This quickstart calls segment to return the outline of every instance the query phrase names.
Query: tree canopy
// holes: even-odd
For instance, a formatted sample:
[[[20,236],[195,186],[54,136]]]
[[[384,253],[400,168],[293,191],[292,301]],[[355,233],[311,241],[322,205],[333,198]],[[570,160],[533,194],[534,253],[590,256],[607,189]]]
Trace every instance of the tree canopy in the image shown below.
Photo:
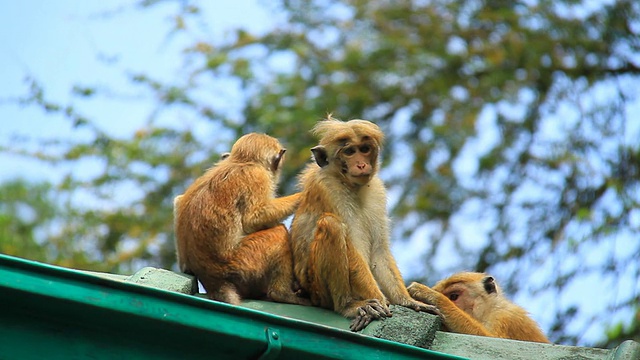
[[[640,116],[638,112],[640,77],[640,3],[631,0],[592,2],[535,0],[527,1],[470,0],[448,1],[321,0],[313,1],[284,0],[263,5],[284,18],[262,33],[236,28],[220,39],[208,32],[206,7],[196,1],[179,2],[168,39],[184,44],[178,76],[169,80],[158,74],[127,72],[128,88],[142,89],[153,107],[145,126],[126,136],[116,136],[94,122],[95,115],[78,110],[84,102],[104,100],[109,94],[89,79],[68,86],[73,97],[67,102],[52,101],[38,78],[31,78],[19,104],[64,117],[85,137],[42,140],[37,150],[17,140],[0,145],[2,152],[35,158],[44,163],[73,164],[67,175],[58,182],[38,183],[16,180],[0,184],[0,252],[73,267],[125,273],[147,264],[176,269],[172,225],[172,199],[216,160],[240,135],[252,131],[265,132],[286,142],[288,150],[280,192],[289,193],[295,190],[295,176],[309,159],[314,142],[308,130],[328,113],[342,119],[363,118],[379,124],[387,136],[382,175],[389,189],[396,253],[412,253],[404,279],[431,284],[457,270],[490,271],[517,302],[526,298],[552,341],[567,344],[598,345],[582,338],[587,331],[603,334],[601,345],[614,345],[623,338],[638,338],[640,283]],[[93,177],[78,173],[77,168],[88,162],[97,163],[100,170]],[[600,297],[595,309],[587,303],[593,298],[577,297],[573,293],[594,291]],[[140,1],[139,15],[165,2]]]

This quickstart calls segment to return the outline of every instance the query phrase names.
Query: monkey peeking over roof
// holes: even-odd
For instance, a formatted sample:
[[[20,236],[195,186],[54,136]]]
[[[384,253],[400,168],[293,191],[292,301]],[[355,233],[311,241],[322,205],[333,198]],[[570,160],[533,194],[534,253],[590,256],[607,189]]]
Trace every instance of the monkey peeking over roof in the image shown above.
[[[444,325],[448,331],[466,334],[502,338],[535,342],[550,343],[537,324],[524,309],[508,300],[503,294],[501,289],[492,277],[484,273],[470,272],[461,272],[439,282],[431,288],[419,283],[414,282],[408,288],[409,293],[415,299],[436,305],[444,317]]]

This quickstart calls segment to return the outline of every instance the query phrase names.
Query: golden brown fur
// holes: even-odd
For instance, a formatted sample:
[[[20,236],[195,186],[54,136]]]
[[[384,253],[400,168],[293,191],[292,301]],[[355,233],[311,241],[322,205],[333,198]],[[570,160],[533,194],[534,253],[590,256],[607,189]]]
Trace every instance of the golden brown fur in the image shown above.
[[[185,259],[181,255],[180,251],[180,247],[177,240],[177,234],[175,237],[176,243],[175,243],[177,262],[179,269],[183,272],[192,275],[194,274],[186,267],[185,263]],[[174,232],[177,228],[178,212],[180,208],[179,203],[184,195],[182,194],[176,196],[173,201],[173,210],[174,228]],[[221,160],[222,161],[230,156],[230,153],[226,152],[221,155],[219,162],[215,164],[212,168],[219,164]]]
[[[314,305],[334,310],[349,318],[354,318],[350,329],[357,331],[363,328],[372,320],[392,316],[387,304],[396,304],[424,311],[436,312],[434,307],[416,301],[409,296],[390,250],[389,237],[389,220],[386,213],[386,192],[384,184],[377,175],[378,165],[378,155],[385,137],[376,124],[363,120],[353,120],[344,122],[330,118],[315,125],[312,132],[320,138],[319,145],[312,149],[315,161],[309,164],[300,177],[302,199],[294,217],[291,230],[294,255],[294,272],[301,285],[309,294]]]
[[[528,315],[524,309],[505,298],[501,289],[493,278],[483,273],[467,272],[461,272],[437,283],[433,288],[414,282],[407,288],[411,296],[418,300],[434,304],[438,307],[444,318],[444,324],[447,329],[452,332],[475,335],[519,340],[536,342],[549,343],[549,341],[535,322]]]
[[[245,135],[236,141],[228,158],[219,162],[198,179],[181,195],[174,199],[175,228],[178,260],[181,271],[194,274],[201,282],[211,299],[237,304],[242,297],[263,298],[283,302],[307,304],[305,299],[298,298],[292,288],[294,283],[289,235],[281,221],[293,213],[300,197],[300,193],[276,199],[275,192],[285,151],[277,140],[267,135],[253,133]]]

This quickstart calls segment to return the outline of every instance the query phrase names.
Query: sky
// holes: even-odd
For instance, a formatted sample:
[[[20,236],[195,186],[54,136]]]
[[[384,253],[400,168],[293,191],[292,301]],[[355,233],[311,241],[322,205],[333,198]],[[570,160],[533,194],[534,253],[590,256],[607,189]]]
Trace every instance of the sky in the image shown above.
[[[45,138],[63,138],[89,136],[72,128],[69,122],[58,116],[51,116],[32,106],[17,106],[14,100],[28,93],[28,77],[32,76],[42,84],[47,95],[55,102],[66,103],[72,100],[71,86],[77,83],[107,89],[131,88],[131,93],[114,95],[112,99],[102,97],[100,101],[84,101],[76,105],[79,111],[95,118],[103,129],[114,135],[126,135],[143,126],[152,110],[153,101],[141,101],[142,92],[133,88],[126,74],[144,72],[161,79],[174,79],[180,75],[177,64],[182,61],[179,50],[185,45],[167,37],[166,31],[174,20],[171,15],[175,14],[175,4],[171,1],[140,12],[130,6],[133,1],[110,1],[106,2],[78,0],[38,1],[32,0],[15,1],[1,0],[3,10],[0,14],[0,116],[0,144],[26,137]],[[230,28],[240,26],[256,31],[265,30],[279,19],[257,3],[262,0],[206,1],[210,31],[213,36],[223,38]],[[70,169],[65,167],[79,165],[47,165],[21,157],[0,153],[0,182],[18,176],[26,176],[30,178],[59,180]],[[417,260],[415,252],[400,254],[396,250],[401,270],[406,273]],[[545,310],[545,299],[532,299],[517,298],[519,302],[533,312]],[[602,333],[602,329],[589,329],[588,341],[595,341]],[[585,298],[584,291],[590,286],[576,289],[574,296]],[[85,164],[78,171],[91,171],[91,164]],[[554,319],[545,319],[547,325]],[[421,235],[413,239],[424,239]]]
[[[132,86],[125,75],[144,72],[160,79],[176,78],[176,65],[181,62],[179,49],[183,46],[165,33],[172,23],[176,7],[173,1],[154,6],[150,9],[138,10],[131,6],[132,1],[115,1],[103,2],[68,0],[51,2],[50,1],[4,1],[0,19],[3,25],[0,37],[0,142],[21,137],[52,138],[76,137],[84,135],[60,117],[45,115],[41,109],[17,106],[14,100],[28,93],[28,78],[32,77],[38,80],[52,101],[67,104],[71,98],[71,86],[75,84],[97,86],[102,89],[119,89]],[[131,93],[97,101],[87,101],[76,105],[79,111],[94,116],[103,129],[116,136],[130,134],[145,123],[152,110],[152,102],[140,101],[140,95],[134,88]],[[273,16],[253,0],[206,2],[210,31],[214,37],[224,37],[229,28],[241,25],[253,31],[265,30],[274,21]],[[26,174],[30,177],[60,176],[65,172],[43,167],[41,163],[0,153],[0,180]]]

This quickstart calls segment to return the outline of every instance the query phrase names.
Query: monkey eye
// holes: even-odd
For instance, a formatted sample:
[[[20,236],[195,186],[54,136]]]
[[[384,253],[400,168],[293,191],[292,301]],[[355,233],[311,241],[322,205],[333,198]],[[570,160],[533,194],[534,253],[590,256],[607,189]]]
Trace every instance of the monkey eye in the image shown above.
[[[371,149],[370,145],[363,145],[359,147],[360,152],[364,153],[365,154],[369,153],[371,150]]]
[[[343,151],[344,154],[348,156],[354,155],[356,152],[356,151],[355,147],[352,146],[345,148]]]
[[[448,294],[450,295],[448,296],[451,301],[455,301],[459,298],[459,294],[457,293],[450,293],[452,294]]]
[[[343,147],[348,143],[349,139],[350,138],[340,138],[338,139],[337,140],[338,144]]]

